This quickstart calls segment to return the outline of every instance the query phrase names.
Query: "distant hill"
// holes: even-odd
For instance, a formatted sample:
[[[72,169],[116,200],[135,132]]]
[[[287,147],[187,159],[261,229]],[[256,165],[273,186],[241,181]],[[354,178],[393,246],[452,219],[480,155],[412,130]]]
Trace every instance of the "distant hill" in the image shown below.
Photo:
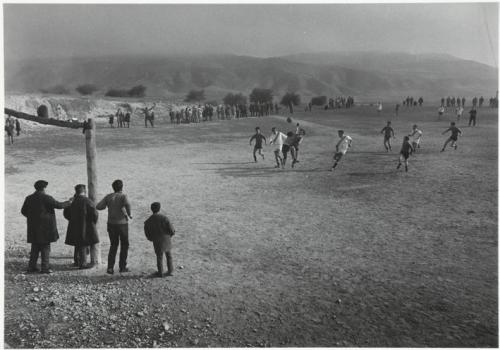
[[[140,84],[147,87],[147,97],[182,97],[191,89],[205,89],[208,99],[219,99],[229,92],[242,92],[247,95],[254,87],[271,88],[278,97],[288,91],[300,92],[304,100],[317,95],[335,96],[340,95],[353,95],[357,100],[398,99],[407,95],[422,96],[426,99],[435,99],[440,96],[455,95],[468,96],[475,95],[494,96],[498,85],[497,70],[490,66],[445,55],[414,55],[398,53],[382,53],[355,52],[351,53],[324,53],[300,54],[282,57],[267,58],[227,55],[160,57],[147,57],[125,56],[117,57],[31,60],[5,63],[5,92],[33,93],[55,86],[65,87],[71,94],[76,95],[75,87],[87,83],[94,84],[99,89],[94,95],[103,96],[108,89],[127,89]]]

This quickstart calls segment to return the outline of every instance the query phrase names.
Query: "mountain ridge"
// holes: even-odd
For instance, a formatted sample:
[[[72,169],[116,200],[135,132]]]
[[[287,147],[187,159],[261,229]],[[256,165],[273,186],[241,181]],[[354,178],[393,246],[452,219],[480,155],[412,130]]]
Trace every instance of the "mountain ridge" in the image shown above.
[[[68,89],[72,95],[77,95],[75,89],[78,85],[91,83],[98,87],[97,96],[103,96],[108,89],[127,88],[141,84],[147,87],[146,94],[152,97],[185,95],[190,89],[205,89],[207,98],[221,99],[228,92],[241,92],[247,95],[254,87],[271,88],[278,97],[288,91],[300,93],[304,98],[320,95],[335,96],[348,94],[358,98],[382,99],[409,95],[420,96],[474,95],[494,96],[498,85],[498,70],[482,63],[465,60],[449,55],[415,55],[403,53],[383,53],[371,52],[327,53],[302,53],[291,55],[265,58],[226,54],[217,55],[127,56],[84,57],[30,60],[19,62],[5,62],[5,89],[7,93],[16,92],[31,93],[59,85]]]

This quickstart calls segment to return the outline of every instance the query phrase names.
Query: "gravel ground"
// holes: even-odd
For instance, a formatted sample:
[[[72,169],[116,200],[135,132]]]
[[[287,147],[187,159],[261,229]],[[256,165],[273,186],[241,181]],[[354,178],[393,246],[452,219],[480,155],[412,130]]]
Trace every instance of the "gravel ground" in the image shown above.
[[[41,177],[49,181],[47,192],[60,200],[70,197],[75,183],[86,183],[84,136],[78,131],[44,127],[17,138],[14,146],[6,145],[5,170],[5,342],[13,347],[238,347],[243,346],[414,347],[498,347],[497,133],[498,129],[496,110],[480,109],[477,128],[464,127],[458,150],[439,153],[450,114],[438,122],[435,108],[403,110],[396,119],[388,111],[379,115],[367,106],[345,111],[298,112],[292,117],[307,130],[296,169],[273,169],[272,148],[265,148],[266,159],[254,164],[248,140],[258,124],[267,136],[272,125],[284,131],[293,130],[295,124],[287,124],[282,116],[175,126],[163,123],[154,129],[144,129],[138,119],[130,129],[98,128],[98,198],[111,191],[111,181],[121,177],[132,204],[134,218],[130,224],[129,274],[105,275],[105,265],[86,271],[72,269],[72,248],[64,245],[66,223],[61,211],[56,212],[61,239],[52,245],[51,260],[54,275],[25,274],[29,247],[25,242],[25,220],[19,213],[24,198],[33,191],[32,183]],[[152,201],[159,201],[178,231],[173,240],[175,276],[154,280],[155,259],[151,243],[145,239],[142,227]],[[397,134],[394,149],[398,151],[403,137],[416,121],[424,133],[421,149],[410,160],[410,172],[396,171],[397,151],[385,153],[379,132],[389,118]],[[354,138],[353,147],[334,173],[328,173],[339,127]],[[106,213],[102,211],[98,223],[103,261],[110,245],[106,231]]]

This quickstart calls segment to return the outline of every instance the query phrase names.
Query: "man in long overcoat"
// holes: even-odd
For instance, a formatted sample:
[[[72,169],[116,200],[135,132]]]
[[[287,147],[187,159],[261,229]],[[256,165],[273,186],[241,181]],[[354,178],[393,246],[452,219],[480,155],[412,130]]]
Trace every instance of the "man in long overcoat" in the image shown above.
[[[75,185],[75,195],[71,205],[64,210],[64,217],[69,221],[68,224],[65,244],[70,245],[75,247],[76,255],[76,264],[80,269],[93,268],[92,264],[87,265],[86,261],[88,246],[99,243],[99,240],[96,225],[98,217],[98,213],[94,203],[86,196],[86,187],[82,184]]]
[[[27,219],[27,242],[31,244],[31,248],[28,272],[38,272],[37,265],[38,257],[41,252],[41,273],[52,273],[49,263],[50,255],[50,243],[57,241],[59,237],[54,209],[63,209],[67,207],[71,204],[71,200],[64,202],[58,202],[53,197],[46,194],[45,192],[48,182],[44,180],[37,180],[34,185],[36,191],[32,194],[27,196],[22,207],[21,212]]]

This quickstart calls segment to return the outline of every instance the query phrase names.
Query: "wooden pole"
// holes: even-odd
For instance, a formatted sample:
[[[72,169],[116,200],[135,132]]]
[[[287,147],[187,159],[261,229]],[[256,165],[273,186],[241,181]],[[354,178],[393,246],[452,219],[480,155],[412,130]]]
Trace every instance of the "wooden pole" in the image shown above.
[[[84,126],[86,149],[87,168],[88,184],[88,193],[89,199],[96,203],[97,201],[97,187],[96,146],[96,142],[95,138],[96,130],[95,122],[90,117]],[[90,253],[91,263],[97,265],[101,263],[101,255],[100,248],[99,244],[95,244],[90,246]]]

